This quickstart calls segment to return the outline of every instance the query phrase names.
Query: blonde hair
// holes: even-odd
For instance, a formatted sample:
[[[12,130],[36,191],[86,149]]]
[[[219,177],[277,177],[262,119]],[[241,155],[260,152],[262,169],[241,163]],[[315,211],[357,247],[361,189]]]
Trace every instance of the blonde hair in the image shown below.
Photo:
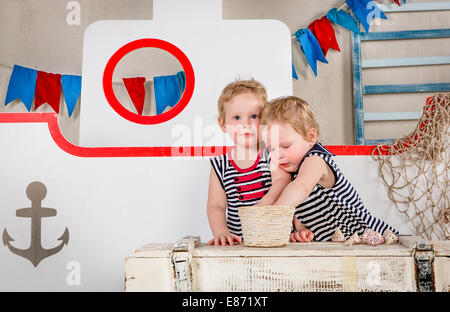
[[[248,92],[252,93],[260,99],[264,108],[267,103],[267,96],[266,89],[263,84],[253,79],[250,80],[237,80],[228,84],[223,90],[218,100],[218,108],[219,116],[223,121],[225,118],[225,103],[229,102],[231,99],[237,95]]]
[[[270,101],[265,107],[262,113],[261,120],[261,125],[267,125],[268,122],[272,121],[276,121],[289,124],[293,127],[295,131],[302,135],[306,140],[307,136],[307,131],[311,128],[315,128],[319,136],[319,126],[314,117],[313,112],[307,102],[302,99],[295,96],[287,96],[285,97],[280,97]]]

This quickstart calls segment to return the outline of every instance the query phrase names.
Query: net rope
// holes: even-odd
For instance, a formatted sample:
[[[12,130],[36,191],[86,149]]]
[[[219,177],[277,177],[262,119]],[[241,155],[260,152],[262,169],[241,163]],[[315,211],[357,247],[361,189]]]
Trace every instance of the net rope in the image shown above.
[[[425,239],[434,240],[450,239],[449,231],[450,211],[448,190],[449,184],[449,153],[450,94],[437,94],[428,98],[422,111],[422,115],[413,131],[409,134],[394,140],[391,144],[378,144],[372,152],[372,158],[378,162],[380,175],[388,191],[389,197],[395,205],[399,212],[403,214],[415,229],[417,235]]]

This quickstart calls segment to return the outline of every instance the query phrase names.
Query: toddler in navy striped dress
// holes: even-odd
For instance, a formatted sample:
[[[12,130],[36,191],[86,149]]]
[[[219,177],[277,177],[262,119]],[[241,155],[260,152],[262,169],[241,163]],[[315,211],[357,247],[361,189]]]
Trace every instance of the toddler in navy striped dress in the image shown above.
[[[262,113],[262,119],[261,124],[265,126],[262,132],[263,139],[266,143],[273,161],[278,167],[291,174],[292,180],[284,189],[273,205],[296,205],[296,210],[293,222],[295,231],[291,235],[291,241],[307,242],[312,240],[319,241],[329,241],[338,227],[347,239],[355,233],[361,235],[368,227],[382,234],[387,228],[398,235],[396,230],[383,221],[368,212],[356,190],[344,176],[333,160],[334,155],[322,146],[318,141],[319,127],[308,104],[300,98],[293,96],[289,96],[276,99],[269,102]]]
[[[270,159],[268,151],[260,140],[259,129],[261,113],[267,102],[266,89],[262,84],[254,80],[238,80],[227,85],[220,96],[218,102],[219,117],[218,121],[221,128],[234,141],[235,147],[228,153],[210,159],[212,166],[209,179],[209,187],[207,207],[207,215],[214,238],[209,241],[209,245],[233,245],[233,243],[242,243],[242,235],[240,219],[238,213],[239,207],[256,205],[270,205],[277,199],[282,190],[290,181],[290,175],[278,167],[270,171]]]

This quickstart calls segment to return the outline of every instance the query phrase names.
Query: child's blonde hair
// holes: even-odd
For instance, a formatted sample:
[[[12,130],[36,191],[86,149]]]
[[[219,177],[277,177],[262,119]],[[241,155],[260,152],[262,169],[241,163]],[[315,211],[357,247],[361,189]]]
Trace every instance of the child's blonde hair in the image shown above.
[[[264,108],[267,103],[267,96],[266,89],[263,84],[253,79],[250,80],[237,80],[228,84],[223,90],[218,100],[218,108],[219,116],[223,121],[225,118],[225,103],[229,102],[235,96],[246,92],[250,92],[256,96],[260,99]]]
[[[307,137],[307,131],[311,128],[315,128],[319,136],[319,126],[314,117],[313,112],[307,102],[302,99],[295,96],[287,96],[285,97],[280,97],[270,101],[265,107],[262,113],[261,120],[261,125],[267,125],[268,122],[272,121],[276,121],[290,124],[294,129],[306,139]]]

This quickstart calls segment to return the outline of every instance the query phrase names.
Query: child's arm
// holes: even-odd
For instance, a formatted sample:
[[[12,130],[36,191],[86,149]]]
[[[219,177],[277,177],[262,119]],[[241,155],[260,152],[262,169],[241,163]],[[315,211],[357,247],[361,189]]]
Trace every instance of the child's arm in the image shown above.
[[[291,175],[277,166],[275,170],[271,170],[272,184],[267,194],[264,195],[261,199],[255,206],[263,206],[272,205],[279,197],[284,188],[291,182]]]
[[[213,168],[211,168],[209,180],[209,186],[207,206],[207,213],[209,222],[214,238],[208,242],[208,245],[220,245],[224,246],[227,242],[232,246],[234,241],[242,244],[241,238],[238,236],[229,232],[226,222],[226,206],[227,204],[226,195]]]
[[[313,155],[305,159],[299,169],[297,177],[285,187],[275,204],[278,205],[288,205],[297,206],[307,198],[312,191],[315,185],[319,184],[327,188],[332,187],[335,182],[334,174],[325,162],[320,156]]]
[[[333,173],[329,167],[321,157],[313,155],[305,159],[299,169],[298,175],[292,182],[287,185],[278,199],[275,203],[275,205],[288,205],[297,206],[307,198],[312,191],[315,185],[318,184],[328,188],[333,186],[335,182],[335,178]],[[296,231],[291,237],[291,241],[308,241],[312,240],[313,236],[312,232],[308,229],[294,216],[294,227]]]

